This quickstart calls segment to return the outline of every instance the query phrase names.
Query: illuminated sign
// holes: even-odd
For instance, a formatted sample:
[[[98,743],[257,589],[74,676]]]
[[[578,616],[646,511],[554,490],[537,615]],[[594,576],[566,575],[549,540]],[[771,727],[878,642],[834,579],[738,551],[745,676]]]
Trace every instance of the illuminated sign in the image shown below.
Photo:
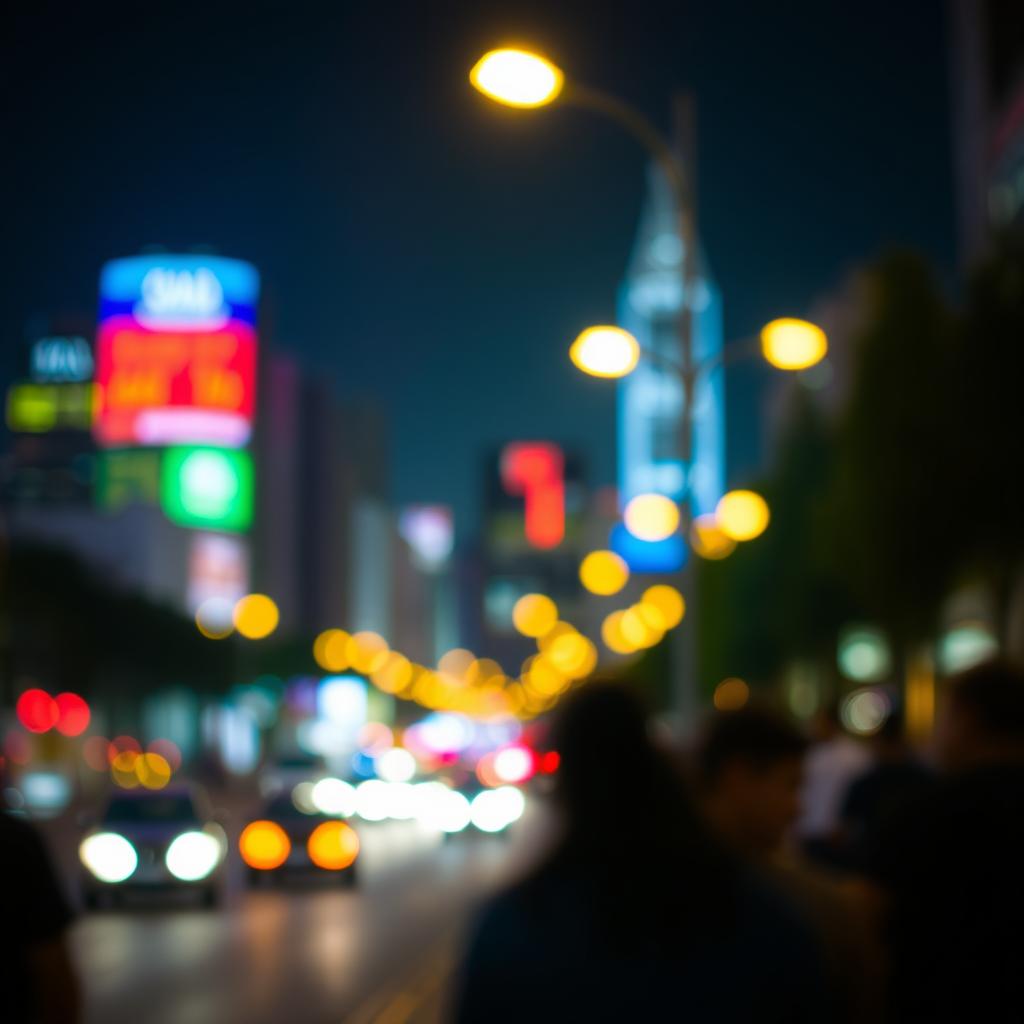
[[[106,265],[101,276],[101,320],[96,349],[97,405],[93,431],[98,442],[104,446],[202,444],[241,448],[250,440],[254,412],[256,363],[255,305],[258,295],[258,276],[252,267],[239,261],[197,256],[159,256],[117,260]]]
[[[93,419],[94,389],[92,384],[52,384],[20,383],[12,386],[8,391],[6,406],[6,422],[11,431],[25,433],[43,433],[56,430],[89,430]]]
[[[565,536],[565,465],[562,450],[555,444],[544,442],[517,442],[505,446],[501,456],[501,477],[504,488],[510,494],[523,497],[525,508],[525,536],[530,545],[540,549],[550,549],[558,546]]]
[[[637,538],[620,523],[612,528],[609,547],[626,562],[632,573],[643,573],[662,574],[675,572],[681,569],[686,560],[688,551],[686,543],[681,535],[675,534],[659,541],[647,541]]]
[[[245,540],[239,537],[200,532],[193,535],[190,547],[187,600],[190,611],[194,612],[205,602],[214,598],[221,599],[232,606],[249,591],[249,552]]]
[[[250,456],[244,451],[203,447],[173,447],[165,451],[161,476],[161,501],[164,512],[170,520],[183,526],[202,527],[238,532],[246,530],[251,525],[253,506],[253,468]]]
[[[259,277],[254,267],[241,261],[213,256],[159,254],[114,260],[104,265],[100,283],[101,301],[100,320],[104,321],[114,316],[129,315],[142,325],[155,330],[217,331],[233,319],[255,325],[255,312],[259,291]]]
[[[235,447],[243,446],[249,438],[254,406],[256,339],[252,327],[236,321],[222,331],[197,333],[159,332],[140,327],[130,317],[116,317],[101,326],[97,343],[98,399],[94,430],[98,441],[106,445],[156,445],[189,442],[210,442]]]
[[[62,382],[79,383],[92,381],[94,366],[91,344],[83,337],[52,336],[40,338],[33,343],[30,352],[30,372],[34,381],[51,383]]]

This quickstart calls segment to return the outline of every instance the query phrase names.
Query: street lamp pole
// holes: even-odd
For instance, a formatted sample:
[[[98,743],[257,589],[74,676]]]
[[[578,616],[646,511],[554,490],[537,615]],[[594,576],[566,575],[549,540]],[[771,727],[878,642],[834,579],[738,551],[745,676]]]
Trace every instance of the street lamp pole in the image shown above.
[[[700,368],[694,356],[693,325],[693,299],[699,278],[699,253],[692,171],[694,148],[694,108],[691,96],[678,94],[673,99],[673,140],[667,139],[646,116],[615,96],[572,82],[567,82],[560,100],[613,119],[644,147],[667,182],[672,196],[678,236],[682,249],[681,295],[676,319],[677,363],[674,368],[682,386],[682,407],[678,435],[679,458],[683,468],[683,490],[680,502],[680,526],[684,539],[688,536],[693,516],[691,482],[694,441],[693,410]],[[694,562],[688,557],[682,568],[681,589],[687,602],[688,628],[675,632],[673,647],[676,677],[673,687],[673,709],[683,730],[693,725],[699,709],[696,656],[697,603],[694,599],[695,585]]]

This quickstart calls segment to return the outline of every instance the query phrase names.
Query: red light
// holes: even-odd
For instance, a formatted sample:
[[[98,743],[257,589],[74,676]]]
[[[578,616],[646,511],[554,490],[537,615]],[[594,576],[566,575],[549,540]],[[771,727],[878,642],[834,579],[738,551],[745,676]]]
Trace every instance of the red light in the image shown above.
[[[111,766],[119,754],[128,752],[138,754],[142,752],[141,744],[135,738],[125,735],[121,735],[110,741],[107,748],[107,755],[108,761]]]
[[[149,744],[148,748],[148,752],[162,756],[168,763],[174,772],[178,771],[181,765],[182,757],[180,750],[173,742],[167,739],[156,739]]]
[[[556,547],[564,538],[565,516],[564,458],[558,445],[542,442],[509,444],[503,451],[501,465],[503,485],[509,493],[523,496],[525,505],[525,532],[528,542],[534,547],[548,549]]]
[[[539,765],[539,769],[542,773],[551,774],[557,771],[560,763],[560,754],[556,751],[548,751],[540,758]]]
[[[55,700],[58,712],[58,719],[56,723],[57,730],[64,735],[70,737],[81,735],[88,727],[91,715],[89,707],[85,700],[75,693],[67,692],[57,695]]]
[[[17,702],[16,709],[17,718],[24,728],[31,732],[38,733],[44,733],[50,730],[57,722],[60,715],[56,701],[42,689],[30,689],[21,694]]]

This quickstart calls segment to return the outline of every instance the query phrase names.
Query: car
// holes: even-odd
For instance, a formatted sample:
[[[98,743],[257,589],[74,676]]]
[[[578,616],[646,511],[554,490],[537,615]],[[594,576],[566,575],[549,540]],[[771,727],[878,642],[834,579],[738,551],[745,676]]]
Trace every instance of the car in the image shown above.
[[[298,808],[289,793],[282,793],[272,797],[263,805],[260,816],[249,822],[243,830],[239,840],[239,851],[246,866],[250,886],[300,875],[335,879],[344,887],[354,887],[357,881],[360,845],[358,833],[351,825],[340,817]]]
[[[116,903],[126,890],[184,889],[196,893],[204,905],[214,907],[219,900],[227,843],[223,828],[209,814],[203,794],[196,787],[179,785],[157,790],[120,791],[111,796],[97,825],[88,831],[78,847],[82,869],[82,899],[88,909]]]

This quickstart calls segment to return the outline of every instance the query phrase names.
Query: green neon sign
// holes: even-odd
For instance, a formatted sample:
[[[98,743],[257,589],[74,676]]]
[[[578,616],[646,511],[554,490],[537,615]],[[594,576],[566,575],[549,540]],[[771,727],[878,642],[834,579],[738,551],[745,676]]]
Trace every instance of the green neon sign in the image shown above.
[[[161,478],[161,502],[164,512],[171,521],[184,526],[216,529],[237,532],[246,531],[251,524],[253,511],[253,469],[251,457],[246,451],[205,447],[184,446],[167,448],[164,456]]]

